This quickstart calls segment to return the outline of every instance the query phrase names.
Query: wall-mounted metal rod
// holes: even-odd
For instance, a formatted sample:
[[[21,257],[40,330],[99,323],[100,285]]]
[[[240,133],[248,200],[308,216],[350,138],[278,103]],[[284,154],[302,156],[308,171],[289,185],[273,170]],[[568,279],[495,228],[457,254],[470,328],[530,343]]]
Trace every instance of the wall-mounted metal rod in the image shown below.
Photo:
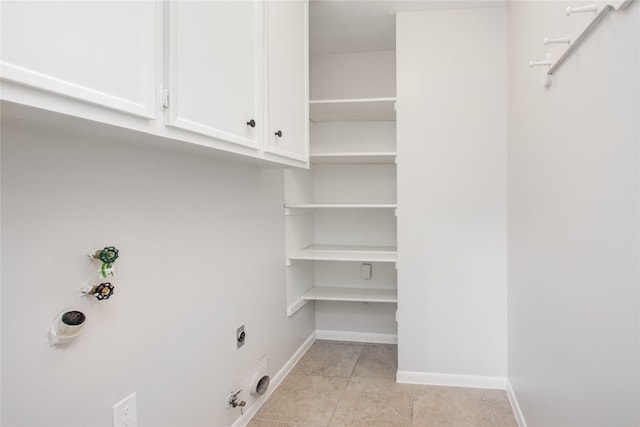
[[[545,44],[543,45],[554,44],[565,44],[563,43],[570,44],[571,42],[571,38],[567,37],[564,37],[560,38],[545,38],[543,42]]]
[[[588,6],[584,6],[574,7],[568,6],[566,9],[566,15],[569,16],[575,13],[597,12],[598,10],[598,5],[586,5]]]
[[[563,53],[553,65],[548,72],[548,74],[553,74],[565,61],[572,53],[581,43],[598,25],[607,15],[613,8],[607,4],[593,19],[591,22],[570,45],[567,50]]]
[[[574,13],[594,12],[595,16],[591,20],[577,36],[574,33],[568,41],[561,39],[545,39],[545,44],[557,42],[565,42],[569,44],[566,50],[561,54],[559,58],[552,63],[547,72],[547,80],[546,87],[550,87],[553,74],[559,69],[566,60],[581,43],[599,24],[607,15],[611,10],[623,10],[636,0],[607,0],[606,4],[596,5],[592,5],[576,7],[566,7],[566,14],[570,15]],[[543,65],[542,61],[535,63],[531,62],[529,66]]]

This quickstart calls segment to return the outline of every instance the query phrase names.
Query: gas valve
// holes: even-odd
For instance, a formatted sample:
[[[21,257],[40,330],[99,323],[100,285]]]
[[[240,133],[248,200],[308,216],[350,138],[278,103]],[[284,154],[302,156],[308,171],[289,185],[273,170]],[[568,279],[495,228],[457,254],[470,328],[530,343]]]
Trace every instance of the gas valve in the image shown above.
[[[100,301],[108,299],[113,295],[114,287],[110,282],[106,282],[100,284],[96,286],[89,286],[82,289],[82,292],[87,295],[92,295],[96,297]]]

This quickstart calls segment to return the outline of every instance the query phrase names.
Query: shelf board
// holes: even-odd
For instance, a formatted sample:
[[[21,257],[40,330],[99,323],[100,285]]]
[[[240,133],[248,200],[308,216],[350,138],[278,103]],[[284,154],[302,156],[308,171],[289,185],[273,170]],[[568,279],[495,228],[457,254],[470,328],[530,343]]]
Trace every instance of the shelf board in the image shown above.
[[[395,105],[396,97],[388,97],[386,98],[370,98],[348,99],[314,100],[310,101],[310,117],[311,121],[316,122],[354,121],[396,121]]]
[[[397,204],[385,203],[306,203],[302,204],[285,204],[285,208],[310,208],[314,209],[321,208],[330,208],[328,209],[337,208],[349,209],[372,208],[397,208]]]
[[[328,152],[324,153],[310,153],[310,159],[311,163],[316,164],[394,164],[397,153],[395,152]]]
[[[304,260],[327,261],[345,261],[368,262],[389,262],[393,263],[397,262],[397,248],[394,246],[357,246],[335,245],[312,245],[308,247],[291,253],[287,256],[288,260]]]
[[[361,302],[397,303],[397,289],[391,289],[358,288],[340,287],[336,287],[314,286],[301,296],[302,300],[309,301],[338,301]]]

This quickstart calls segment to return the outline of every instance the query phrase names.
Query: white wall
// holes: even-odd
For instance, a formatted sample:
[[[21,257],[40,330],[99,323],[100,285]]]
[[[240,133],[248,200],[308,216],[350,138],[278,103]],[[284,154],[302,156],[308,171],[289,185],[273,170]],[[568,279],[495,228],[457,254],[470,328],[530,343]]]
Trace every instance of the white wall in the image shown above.
[[[399,378],[404,381],[439,381],[500,387],[506,375],[506,22],[506,9],[496,8],[422,12],[399,14],[397,18],[398,234],[398,312]]]
[[[5,123],[2,132],[2,426],[111,426],[111,405],[133,392],[137,392],[139,426],[230,426],[241,412],[223,408],[226,395],[250,374],[262,355],[267,355],[270,374],[275,374],[315,329],[312,308],[306,306],[293,320],[286,317],[283,199],[282,170],[261,171],[257,167],[160,147]],[[112,244],[122,251],[116,263],[115,295],[105,303],[78,294],[83,281],[94,277],[96,266],[85,253]],[[52,349],[47,342],[47,330],[60,309],[79,306],[88,318],[84,333],[66,349]],[[242,323],[246,324],[247,345],[236,351],[235,330]],[[253,403],[245,391],[241,397]]]
[[[627,11],[611,13],[558,71],[549,90],[541,86],[538,72],[527,67],[528,60],[541,58],[546,50],[542,43],[543,37],[561,35],[573,24],[563,13],[566,2],[518,2],[509,3],[508,16],[509,44],[509,307],[509,380],[528,426],[640,426],[639,271],[639,99],[640,5],[635,1]]]
[[[381,97],[392,97],[396,95],[395,86],[395,51],[382,51],[378,52],[372,52],[337,54],[316,55],[310,56],[310,99],[372,98]]]

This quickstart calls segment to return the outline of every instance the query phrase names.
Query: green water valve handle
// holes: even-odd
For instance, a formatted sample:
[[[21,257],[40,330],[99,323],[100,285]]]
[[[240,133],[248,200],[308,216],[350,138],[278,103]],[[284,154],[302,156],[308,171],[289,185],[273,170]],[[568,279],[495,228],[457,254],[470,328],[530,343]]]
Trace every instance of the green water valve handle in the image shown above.
[[[94,258],[101,260],[104,264],[110,264],[114,262],[118,258],[119,250],[113,246],[109,246],[95,253]]]

